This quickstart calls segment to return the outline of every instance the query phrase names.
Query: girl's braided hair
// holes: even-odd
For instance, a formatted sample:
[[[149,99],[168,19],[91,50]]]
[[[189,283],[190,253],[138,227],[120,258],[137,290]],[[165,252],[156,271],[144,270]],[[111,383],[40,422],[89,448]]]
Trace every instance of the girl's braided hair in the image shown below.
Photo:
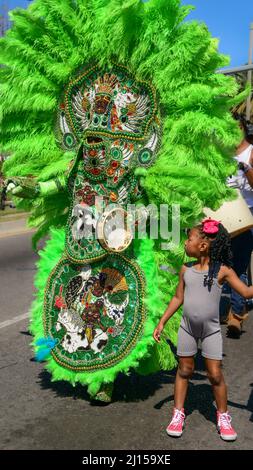
[[[202,223],[196,227],[198,230],[201,238],[205,238],[209,240],[210,244],[209,253],[210,260],[208,273],[204,279],[204,285],[208,287],[209,292],[213,284],[213,279],[217,278],[220,268],[222,264],[232,268],[233,262],[233,255],[231,249],[231,239],[229,233],[221,223],[216,223],[217,229],[216,233],[207,233],[205,230],[205,226],[203,221]]]

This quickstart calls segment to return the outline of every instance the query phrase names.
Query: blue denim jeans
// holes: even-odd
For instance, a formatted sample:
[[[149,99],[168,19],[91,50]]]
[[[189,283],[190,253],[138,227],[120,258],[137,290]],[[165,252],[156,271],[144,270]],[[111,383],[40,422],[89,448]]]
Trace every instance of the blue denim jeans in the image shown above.
[[[248,284],[248,278],[247,273],[248,267],[250,263],[251,255],[253,248],[253,235],[250,229],[245,232],[232,239],[233,268],[239,278],[246,284]],[[226,284],[223,288],[223,294],[231,293],[231,307],[232,311],[238,315],[244,315],[244,308],[246,304],[246,299],[240,296],[237,292],[232,289]]]
[[[238,294],[235,290],[231,289],[231,301],[230,299],[231,304],[231,308],[233,312],[239,315],[243,315],[245,313],[244,308],[246,304],[246,299]],[[239,276],[241,281],[248,285],[248,279],[247,274],[242,274]]]

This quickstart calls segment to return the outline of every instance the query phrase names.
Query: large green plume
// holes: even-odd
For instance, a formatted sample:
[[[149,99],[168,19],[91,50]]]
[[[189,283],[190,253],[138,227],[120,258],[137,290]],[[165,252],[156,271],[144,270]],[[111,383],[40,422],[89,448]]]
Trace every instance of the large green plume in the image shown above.
[[[0,113],[1,151],[11,154],[4,166],[5,176],[34,176],[40,181],[46,181],[67,171],[69,163],[74,157],[73,153],[64,151],[57,147],[54,131],[58,103],[64,87],[80,68],[93,63],[111,66],[114,62],[127,66],[136,78],[150,81],[156,90],[162,123],[162,144],[155,164],[146,171],[140,170],[142,185],[148,197],[148,202],[156,204],[181,204],[181,245],[169,251],[161,251],[161,238],[153,245],[143,244],[139,259],[149,283],[147,302],[150,309],[155,295],[160,299],[160,310],[152,313],[146,328],[150,336],[156,320],[173,293],[178,278],[170,271],[160,272],[156,292],[152,292],[152,279],[154,268],[164,264],[178,271],[184,257],[183,244],[183,230],[201,220],[204,207],[218,208],[225,199],[232,197],[232,191],[226,187],[226,177],[234,172],[233,149],[240,138],[240,132],[230,113],[231,106],[240,101],[237,84],[233,78],[216,73],[217,69],[228,64],[228,58],[218,53],[218,41],[213,39],[204,24],[184,21],[192,7],[181,5],[179,0],[151,0],[145,4],[139,0],[34,0],[27,10],[17,9],[11,13],[12,27],[0,42],[1,84]],[[42,255],[37,283],[39,295],[33,309],[34,317],[32,328],[36,336],[43,332],[41,317],[42,295],[48,274],[63,251],[63,228],[67,222],[68,194],[62,194],[19,203],[31,211],[30,223],[38,228],[35,241],[53,228],[51,244]],[[161,365],[169,369],[174,363],[165,346],[162,354],[157,348],[143,366],[146,371],[156,370],[152,360],[156,354]],[[152,344],[148,335],[121,370],[127,371],[130,365],[137,366]],[[91,392],[95,393],[101,383],[101,375],[93,383],[91,378],[67,376],[67,370],[64,377],[73,382],[78,381],[91,384]],[[168,332],[175,344],[178,324],[178,315],[169,322]],[[61,369],[50,360],[48,366],[56,380],[61,378]],[[112,381],[118,371],[109,371],[108,381]],[[56,254],[51,259],[50,252],[53,248]],[[145,256],[151,263],[145,266]]]
[[[237,85],[233,78],[216,73],[216,69],[228,64],[228,59],[217,52],[217,41],[211,37],[205,25],[194,22],[183,22],[191,7],[181,6],[179,0],[151,0],[145,4],[138,0],[35,0],[26,10],[16,9],[10,14],[14,25],[1,41],[0,52],[0,63],[6,65],[0,69],[1,81],[1,150],[12,154],[5,164],[5,174],[10,176],[31,174],[44,181],[64,172],[73,155],[58,148],[55,141],[54,132],[57,105],[64,86],[80,67],[93,62],[110,64],[115,61],[127,66],[138,77],[150,80],[156,88],[163,122],[163,142],[157,163],[148,171],[143,184],[151,201],[157,203],[181,203],[182,226],[190,225],[199,219],[203,206],[217,208],[229,193],[224,181],[234,168],[231,157],[235,145],[239,137],[239,131],[230,114],[231,104],[236,101]],[[42,229],[41,234],[51,225],[61,226],[65,221],[67,200],[63,198],[60,205],[58,197],[51,197],[34,201],[31,222]]]

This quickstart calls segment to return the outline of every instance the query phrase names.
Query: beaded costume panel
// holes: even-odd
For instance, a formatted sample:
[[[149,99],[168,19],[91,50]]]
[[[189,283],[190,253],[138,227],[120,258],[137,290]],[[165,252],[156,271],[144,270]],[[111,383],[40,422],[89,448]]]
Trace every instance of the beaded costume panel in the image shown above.
[[[123,254],[113,254],[95,237],[99,217],[98,208],[98,200],[102,201],[103,211],[110,203],[126,210],[127,204],[137,200],[142,196],[137,177],[133,174],[136,167],[149,167],[155,159],[160,144],[160,135],[154,89],[147,83],[135,80],[125,67],[115,66],[109,71],[104,71],[95,66],[81,73],[68,84],[59,106],[56,134],[59,144],[66,150],[77,150],[77,156],[68,178],[68,188],[70,200],[64,255],[50,275],[45,294],[44,317],[44,328],[45,336],[53,338],[56,344],[52,351],[53,359],[64,368],[80,371],[90,371],[109,367],[123,360],[137,344],[142,335],[146,317],[145,300],[145,277],[138,264],[133,247],[129,247]],[[106,228],[109,239],[116,227],[112,218]]]

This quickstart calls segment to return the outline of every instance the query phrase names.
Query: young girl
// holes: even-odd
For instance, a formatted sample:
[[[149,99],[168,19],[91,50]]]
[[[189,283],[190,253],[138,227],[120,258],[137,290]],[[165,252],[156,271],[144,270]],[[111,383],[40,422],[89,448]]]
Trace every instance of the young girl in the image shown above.
[[[230,238],[228,233],[221,223],[208,219],[189,231],[187,240],[185,244],[186,255],[198,259],[193,263],[188,263],[182,267],[176,292],[154,332],[154,339],[159,343],[161,334],[166,323],[183,303],[183,314],[178,335],[177,355],[179,356],[179,364],[175,382],[173,419],[166,429],[168,435],[178,437],[182,435],[185,417],[184,406],[189,380],[194,371],[194,357],[197,352],[197,345],[200,338],[202,345],[202,355],[205,361],[208,377],[212,386],[217,407],[217,429],[222,439],[228,441],[236,440],[237,435],[231,425],[231,418],[227,411],[227,389],[221,369],[222,353],[222,339],[219,318],[219,305],[223,283],[226,282],[241,295],[246,298],[251,298],[253,294],[253,286],[248,287],[239,279],[231,267],[232,263],[232,256],[230,246]]]

